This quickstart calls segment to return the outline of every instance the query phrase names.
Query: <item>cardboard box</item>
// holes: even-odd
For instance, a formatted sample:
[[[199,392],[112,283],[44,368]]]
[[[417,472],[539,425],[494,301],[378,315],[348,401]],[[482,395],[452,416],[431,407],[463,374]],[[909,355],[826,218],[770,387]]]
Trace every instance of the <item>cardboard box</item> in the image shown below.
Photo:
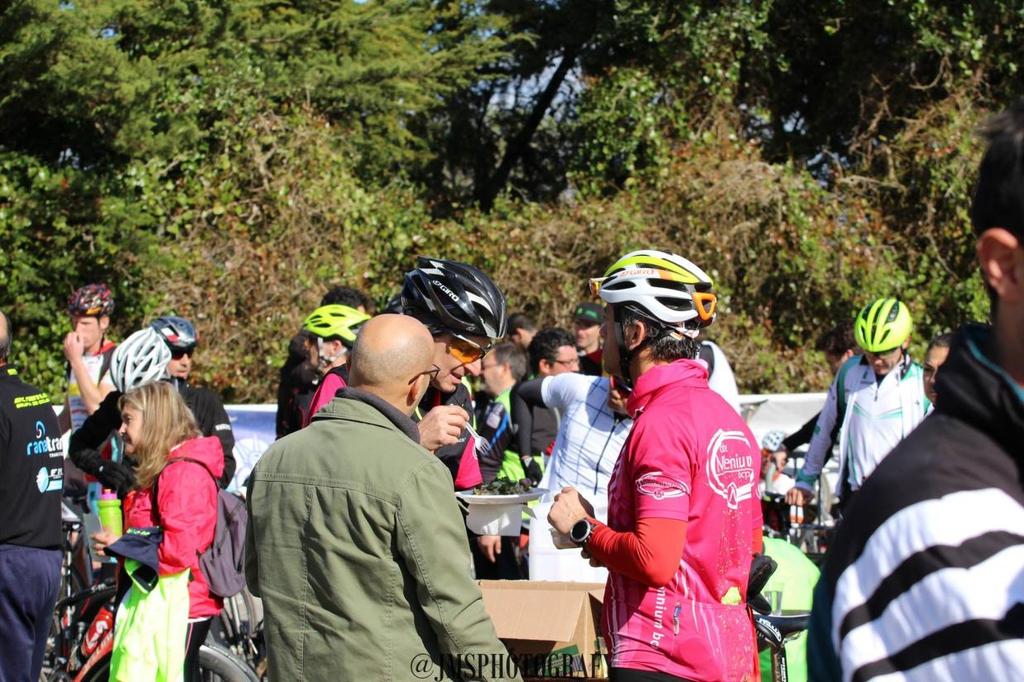
[[[479,581],[485,607],[494,624],[498,636],[518,660],[525,679],[571,677],[606,678],[603,645],[600,640],[601,626],[601,608],[605,585],[597,583],[551,582],[537,581]]]

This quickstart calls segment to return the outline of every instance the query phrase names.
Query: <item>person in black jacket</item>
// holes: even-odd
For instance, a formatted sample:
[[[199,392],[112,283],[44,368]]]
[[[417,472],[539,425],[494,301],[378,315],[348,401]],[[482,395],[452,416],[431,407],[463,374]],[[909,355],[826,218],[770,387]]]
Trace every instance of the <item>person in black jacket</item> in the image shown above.
[[[276,437],[279,439],[302,428],[303,424],[309,420],[309,411],[320,380],[316,337],[309,331],[301,330],[290,339],[286,360],[279,370],[279,383],[277,392]]]
[[[129,389],[156,380],[167,380],[166,369],[171,357],[171,351],[163,336],[149,326],[133,334],[116,349],[112,362],[111,375],[116,388],[102,402],[100,406],[70,438],[68,455],[74,464],[83,471],[96,477],[104,486],[124,493],[135,483],[130,460],[116,461],[102,456],[100,449],[121,425],[121,416],[118,406],[119,397]],[[228,416],[218,396],[208,389],[190,386],[179,379],[173,381],[195,417],[203,436],[218,436],[224,451],[225,466],[220,482],[225,487],[232,479],[236,466],[232,452],[234,441]]]
[[[234,438],[233,431],[221,397],[214,391],[206,387],[194,386],[188,383],[193,355],[199,342],[199,334],[188,319],[176,316],[163,316],[154,320],[150,326],[162,336],[172,355],[167,371],[183,399],[192,411],[200,430],[204,436],[216,436],[220,441],[225,461],[225,468],[220,482],[224,488],[229,485],[236,469],[236,463],[233,456]]]
[[[6,363],[13,335],[8,318],[0,311],[0,631],[0,678],[7,680],[38,680],[52,613],[59,590],[61,562],[61,493],[63,482],[63,465],[58,420],[48,396],[19,378],[16,370]]]
[[[811,680],[860,680],[911,675],[916,679],[971,679],[1000,680],[1019,677],[1024,656],[1024,143],[1024,101],[993,120],[986,129],[989,145],[981,164],[972,210],[980,266],[993,302],[992,326],[967,325],[957,334],[935,386],[939,397],[933,413],[880,463],[853,500],[828,557],[815,594],[808,647]]]

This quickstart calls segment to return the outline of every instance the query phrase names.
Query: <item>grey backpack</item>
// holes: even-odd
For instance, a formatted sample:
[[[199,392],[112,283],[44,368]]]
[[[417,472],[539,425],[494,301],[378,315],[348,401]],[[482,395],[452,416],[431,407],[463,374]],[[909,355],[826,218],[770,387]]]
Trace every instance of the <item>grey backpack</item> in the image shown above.
[[[200,466],[210,476],[218,490],[217,519],[213,541],[210,547],[199,556],[199,564],[211,593],[223,598],[227,598],[239,593],[245,586],[244,565],[245,539],[248,517],[244,502],[237,496],[220,488],[217,478],[212,473],[202,462],[188,457],[170,459],[168,465],[181,461],[190,462]],[[154,509],[157,492],[156,482],[154,484]]]

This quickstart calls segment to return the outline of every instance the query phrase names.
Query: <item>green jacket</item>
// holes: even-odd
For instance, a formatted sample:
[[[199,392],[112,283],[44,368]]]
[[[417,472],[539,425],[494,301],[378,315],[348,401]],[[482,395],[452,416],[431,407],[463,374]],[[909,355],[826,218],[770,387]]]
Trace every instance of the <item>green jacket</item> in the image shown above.
[[[412,421],[383,401],[362,391],[347,389],[319,412],[311,425],[276,442],[255,466],[248,488],[249,523],[247,536],[246,575],[250,590],[263,598],[271,680],[381,680],[450,679],[441,668],[446,656],[463,656],[463,663],[472,668],[474,657],[506,654],[483,607],[481,592],[470,576],[471,563],[463,517],[452,493],[452,478],[444,464],[418,445],[418,433]],[[471,672],[455,679],[480,680],[496,678]],[[432,667],[427,678],[421,668],[428,659]]]

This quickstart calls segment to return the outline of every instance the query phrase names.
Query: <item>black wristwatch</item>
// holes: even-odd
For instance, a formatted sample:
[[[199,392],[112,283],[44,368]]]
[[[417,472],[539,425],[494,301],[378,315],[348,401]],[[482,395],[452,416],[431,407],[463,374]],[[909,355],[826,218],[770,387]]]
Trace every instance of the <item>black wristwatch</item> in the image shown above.
[[[589,539],[593,530],[594,526],[588,519],[584,518],[574,524],[571,529],[569,535],[571,541],[578,546],[583,547]]]

